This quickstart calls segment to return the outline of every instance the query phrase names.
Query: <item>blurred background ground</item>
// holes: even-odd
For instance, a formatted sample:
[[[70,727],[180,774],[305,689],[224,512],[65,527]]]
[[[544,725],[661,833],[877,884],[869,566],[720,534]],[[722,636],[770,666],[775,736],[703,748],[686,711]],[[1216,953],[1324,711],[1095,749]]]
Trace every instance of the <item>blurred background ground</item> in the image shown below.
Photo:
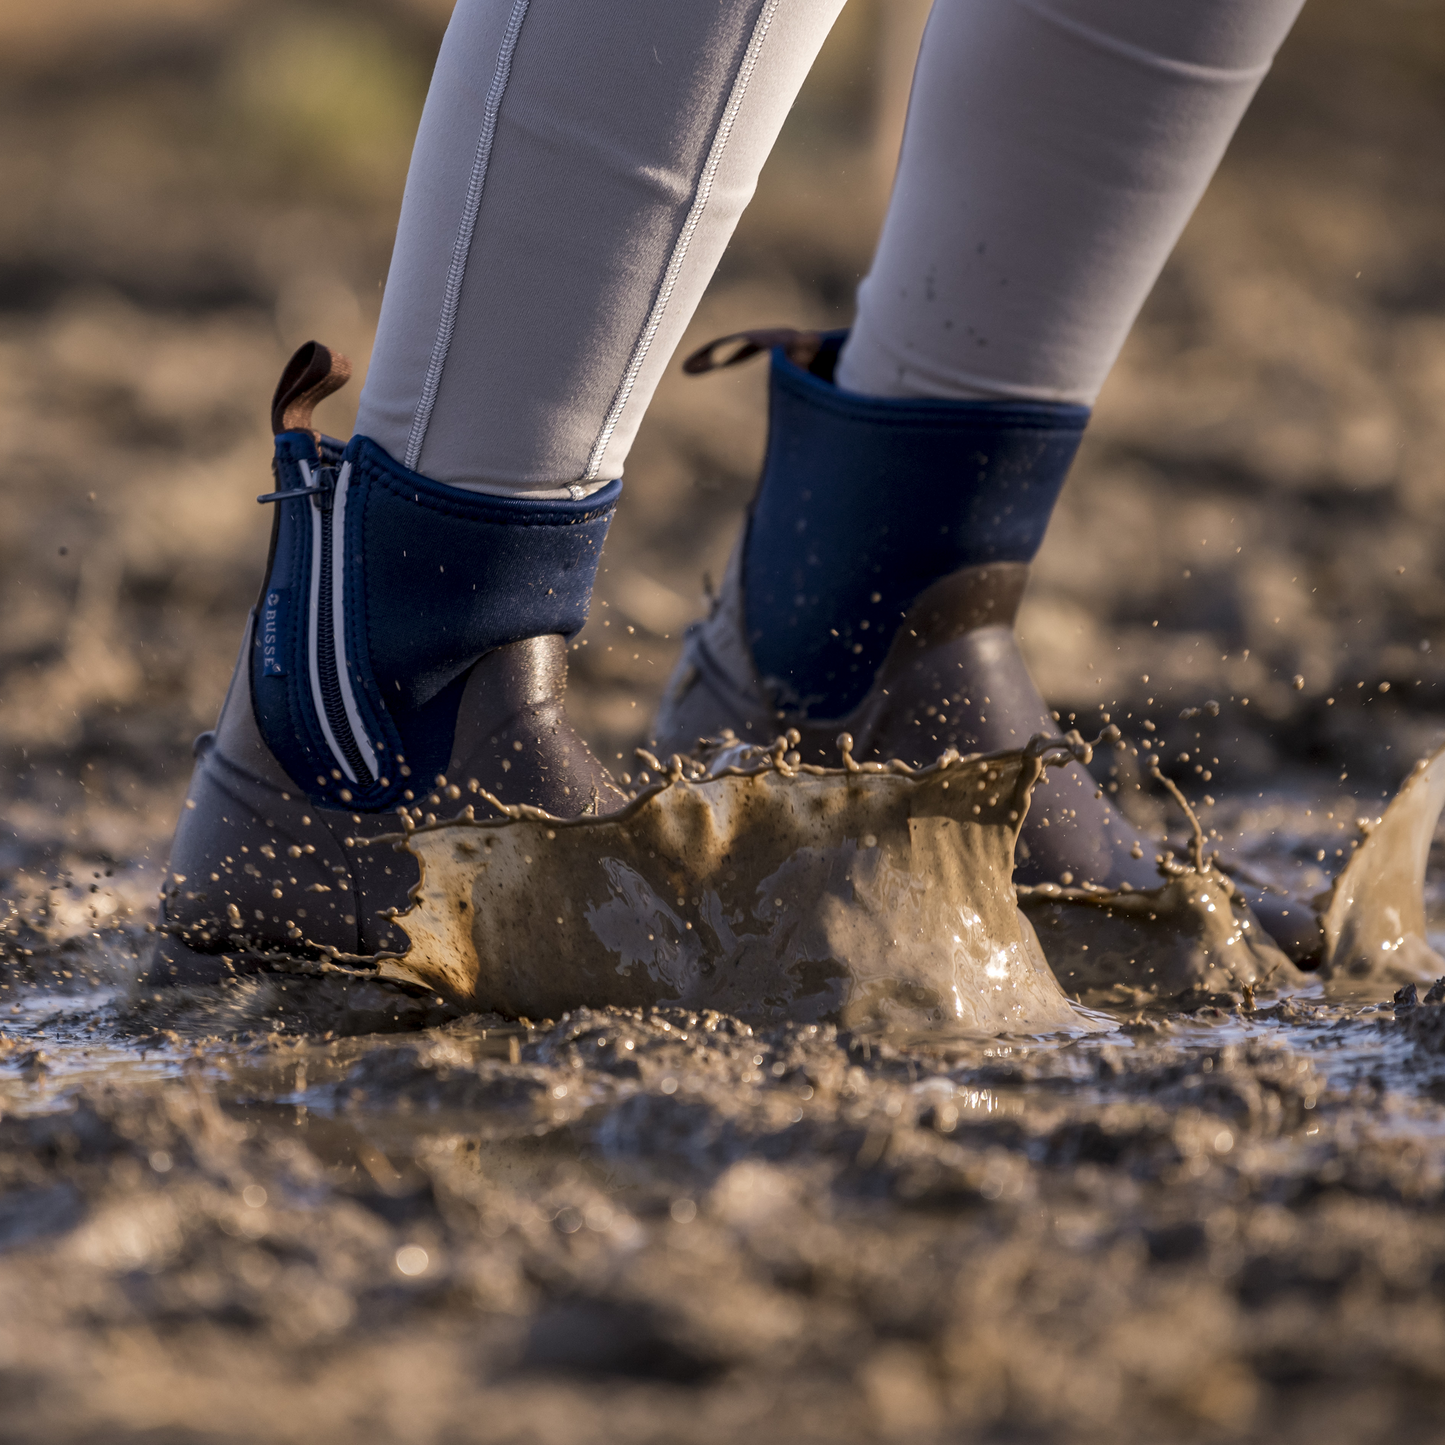
[[[214,720],[264,558],[268,514],[253,503],[267,476],[266,403],[283,357],[314,335],[366,364],[414,125],[449,6],[445,0],[66,0],[0,10],[0,105],[8,138],[0,162],[0,783],[5,800],[0,869],[67,856],[156,862],[187,772],[191,737]],[[1042,690],[1064,712],[1175,719],[1183,706],[1215,698],[1213,794],[1238,800],[1282,779],[1378,796],[1442,730],[1445,638],[1445,29],[1429,0],[1312,0],[1141,320],[1110,383],[1036,571],[1023,626]],[[641,740],[686,622],[702,608],[703,574],[720,575],[763,445],[761,368],[700,381],[669,375],[639,440],[572,690],[582,727],[610,759]],[[853,0],[823,54],[694,325],[688,342],[752,324],[846,324],[881,214],[922,6],[917,0]],[[322,419],[345,435],[355,386]]]

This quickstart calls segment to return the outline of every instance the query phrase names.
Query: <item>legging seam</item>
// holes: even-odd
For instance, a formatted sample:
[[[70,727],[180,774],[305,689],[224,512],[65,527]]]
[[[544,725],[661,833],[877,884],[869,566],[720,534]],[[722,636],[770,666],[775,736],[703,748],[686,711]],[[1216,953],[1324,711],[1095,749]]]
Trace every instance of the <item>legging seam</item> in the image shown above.
[[[710,200],[715,179],[773,19],[782,0],[765,0],[741,63],[728,100],[699,177],[691,207],[679,233],[657,295],[622,380],[591,453],[582,480],[597,481],[608,445],[630,400],[636,381],[666,314],[695,233]]]
[[[1260,81],[1271,68],[1271,59],[1255,66],[1239,69],[1206,65],[1170,58],[1110,35],[1080,21],[1060,15],[1040,0],[1012,0],[1044,21],[1079,38],[1096,47],[1153,69],[1184,78],[1211,84],[1230,85]]]
[[[409,470],[417,470],[456,325],[460,299],[496,133],[499,109],[510,78],[513,57],[531,0],[514,0],[485,103],[465,201],[451,255],[436,338],[406,445],[404,464]]]

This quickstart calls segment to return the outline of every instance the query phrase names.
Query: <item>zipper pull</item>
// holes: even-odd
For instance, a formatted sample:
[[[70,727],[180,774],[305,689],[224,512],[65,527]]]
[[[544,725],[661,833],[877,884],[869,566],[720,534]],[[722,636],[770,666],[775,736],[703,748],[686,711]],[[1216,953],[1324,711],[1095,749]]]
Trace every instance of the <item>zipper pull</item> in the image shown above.
[[[312,474],[316,480],[314,490],[317,497],[317,506],[324,513],[331,513],[337,476],[337,469],[329,464],[318,467]]]
[[[322,511],[330,512],[337,474],[335,467],[324,465],[317,468],[312,474],[316,480],[313,485],[305,488],[282,490],[260,495],[256,499],[259,504],[267,504],[301,497],[318,496],[318,505]]]

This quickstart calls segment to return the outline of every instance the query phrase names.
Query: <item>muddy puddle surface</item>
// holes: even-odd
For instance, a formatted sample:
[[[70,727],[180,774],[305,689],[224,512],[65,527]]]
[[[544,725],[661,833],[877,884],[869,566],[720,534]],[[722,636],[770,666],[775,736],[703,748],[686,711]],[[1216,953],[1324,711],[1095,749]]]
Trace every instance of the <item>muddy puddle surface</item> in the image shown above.
[[[156,877],[143,868],[79,869],[10,884],[0,1011],[0,1387],[7,1439],[22,1441],[622,1441],[1066,1439],[1440,1439],[1445,1369],[1445,990],[1428,987],[1431,929],[1414,872],[1396,890],[1421,908],[1413,994],[1386,968],[1222,981],[1209,962],[1185,1005],[1058,986],[1009,1020],[924,1007],[878,1012],[876,988],[804,1015],[664,999],[690,986],[668,963],[689,955],[682,926],[671,956],[610,972],[615,1001],[525,1018],[478,1010],[488,958],[453,939],[452,976],[377,977],[313,964],[223,987],[154,991],[140,983]],[[433,915],[486,875],[477,825],[413,833],[411,845],[466,869],[431,881]],[[879,778],[868,823],[882,848],[896,801],[972,775],[967,759],[931,776]],[[1374,836],[1411,834],[1422,877],[1438,806],[1433,775],[1418,774],[1414,816],[1387,815]],[[1313,841],[1302,803],[1260,800],[1299,826],[1270,833],[1281,868]],[[1180,874],[1163,886],[1229,911],[1222,884]],[[773,772],[730,784],[769,791],[763,809],[803,792]],[[1340,907],[1335,935],[1379,929],[1372,913]],[[1069,927],[1067,890],[1053,892],[1041,935]],[[1029,938],[1011,899],[985,922]],[[493,829],[521,857],[531,819]],[[677,780],[668,795],[692,809],[707,782]],[[945,951],[949,979],[975,978],[967,955]],[[999,836],[1008,835],[1007,788],[995,787]],[[1098,899],[1076,898],[1073,907],[1097,930]],[[857,894],[878,915],[876,877]],[[760,844],[758,876],[777,873]]]

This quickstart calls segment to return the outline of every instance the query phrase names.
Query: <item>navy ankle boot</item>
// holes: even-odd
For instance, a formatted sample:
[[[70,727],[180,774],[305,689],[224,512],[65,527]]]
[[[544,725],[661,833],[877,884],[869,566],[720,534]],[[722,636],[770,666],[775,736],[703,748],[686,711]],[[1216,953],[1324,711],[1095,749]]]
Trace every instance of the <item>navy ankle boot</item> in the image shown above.
[[[804,760],[837,763],[837,734],[852,733],[855,756],[926,764],[950,746],[965,754],[1023,747],[1033,734],[1061,731],[1030,679],[1013,628],[1028,574],[1088,420],[1088,408],[1059,404],[874,398],[843,392],[831,380],[845,335],[778,331],[739,334],[708,345],[684,364],[695,375],[771,350],[769,438],[760,486],[711,615],[691,628],[655,724],[657,750],[687,752],[729,727],[743,739],[762,743],[795,728]],[[1017,847],[1017,881],[1114,888],[1158,886],[1161,843],[1141,835],[1109,802],[1092,777],[1078,764],[1048,772],[1035,792]],[[1308,907],[1243,887],[1265,926],[1297,961],[1317,955],[1320,931]]]
[[[311,409],[348,379],[345,360],[311,342],[287,365],[273,407],[275,490],[258,499],[276,509],[264,584],[217,728],[197,741],[197,763],[172,848],[161,913],[157,981],[204,980],[295,952],[365,955],[406,945],[385,914],[406,905],[418,873],[411,857],[366,842],[402,827],[398,808],[420,820],[457,813],[483,788],[509,803],[527,803],[563,817],[611,811],[626,800],[568,724],[563,706],[567,642],[584,624],[604,539],[621,489],[615,481],[581,501],[494,497],[451,488],[408,471],[365,436],[344,445],[311,429]]]

